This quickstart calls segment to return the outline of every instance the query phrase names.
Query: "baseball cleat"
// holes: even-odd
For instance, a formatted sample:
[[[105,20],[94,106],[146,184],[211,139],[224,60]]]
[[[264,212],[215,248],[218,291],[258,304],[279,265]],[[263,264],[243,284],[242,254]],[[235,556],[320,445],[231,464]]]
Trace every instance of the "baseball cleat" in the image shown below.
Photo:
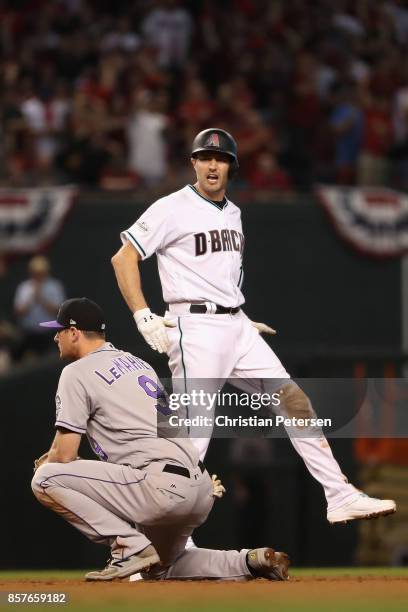
[[[186,543],[185,547],[185,551],[193,548],[197,548],[191,536],[189,536]],[[143,579],[142,575],[140,573],[136,573],[129,576],[129,582],[133,582],[138,581]]]
[[[331,524],[342,523],[347,523],[348,521],[360,519],[371,519],[392,514],[396,512],[396,504],[394,500],[384,500],[371,497],[363,493],[359,493],[358,496],[351,501],[332,511],[327,511],[327,519]]]
[[[281,581],[289,579],[288,573],[288,569],[290,562],[288,555],[283,552],[276,552],[271,548],[259,548],[248,551],[247,556],[247,565],[254,577],[263,577],[268,579]]]
[[[90,572],[85,575],[85,581],[108,581],[125,578],[133,574],[143,571],[148,571],[150,567],[159,563],[160,563],[160,559],[154,547],[150,545],[146,548],[137,554],[131,556],[124,560],[115,560],[111,558],[108,564],[103,570]]]

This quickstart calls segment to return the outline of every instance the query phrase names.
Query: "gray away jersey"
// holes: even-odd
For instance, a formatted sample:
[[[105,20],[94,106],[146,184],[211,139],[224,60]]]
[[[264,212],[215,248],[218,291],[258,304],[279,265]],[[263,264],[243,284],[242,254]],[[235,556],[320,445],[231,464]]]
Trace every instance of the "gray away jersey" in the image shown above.
[[[102,460],[117,464],[129,464],[134,467],[142,467],[153,461],[174,461],[190,467],[198,465],[198,453],[190,440],[184,438],[170,439],[157,437],[157,426],[158,410],[163,409],[163,403],[157,400],[159,393],[157,374],[147,363],[129,353],[118,350],[111,343],[105,343],[101,348],[87,355],[64,368],[61,374],[56,397],[56,427],[61,427],[80,434],[86,434],[93,450]]]

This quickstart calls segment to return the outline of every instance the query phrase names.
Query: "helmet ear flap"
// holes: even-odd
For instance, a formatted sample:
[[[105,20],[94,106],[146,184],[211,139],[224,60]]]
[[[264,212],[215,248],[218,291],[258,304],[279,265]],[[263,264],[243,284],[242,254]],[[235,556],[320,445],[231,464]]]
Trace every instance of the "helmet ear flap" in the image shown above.
[[[228,179],[230,180],[234,180],[236,177],[238,173],[238,170],[239,166],[238,162],[234,159],[230,164],[228,174]]]

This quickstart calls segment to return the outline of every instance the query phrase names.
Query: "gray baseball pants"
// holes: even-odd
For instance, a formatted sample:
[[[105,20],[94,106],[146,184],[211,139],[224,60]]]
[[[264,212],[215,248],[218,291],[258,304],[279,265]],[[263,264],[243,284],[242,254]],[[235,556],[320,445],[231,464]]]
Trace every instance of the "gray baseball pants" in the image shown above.
[[[142,470],[127,466],[98,461],[79,460],[68,463],[46,463],[39,467],[32,480],[32,490],[39,501],[59,514],[93,542],[110,545],[113,558],[124,559],[153,544],[160,557],[162,566],[149,574],[149,578],[168,579],[251,579],[246,563],[246,551],[221,551],[196,548],[185,550],[186,541],[196,527],[205,522],[214,502],[211,480],[206,470],[203,474],[199,468],[190,471],[190,477],[164,472],[165,461],[152,463]]]

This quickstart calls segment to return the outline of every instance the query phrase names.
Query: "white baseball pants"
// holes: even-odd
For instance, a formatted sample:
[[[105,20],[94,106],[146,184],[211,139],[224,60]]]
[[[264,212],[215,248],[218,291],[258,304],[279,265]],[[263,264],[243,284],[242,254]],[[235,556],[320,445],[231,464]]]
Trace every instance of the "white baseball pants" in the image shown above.
[[[187,304],[172,304],[165,317],[177,324],[174,328],[167,328],[171,345],[169,351],[169,366],[172,373],[174,387],[188,389],[189,381],[205,382],[207,391],[216,392],[227,381],[241,390],[262,393],[266,390],[271,393],[281,388],[285,380],[289,382],[290,376],[274,352],[263,339],[242,310],[235,314],[193,314],[189,312]],[[293,446],[302,458],[307,468],[314,478],[323,486],[328,506],[331,511],[356,495],[356,488],[348,482],[333,455],[328,442],[323,433],[318,437],[294,437],[288,431]],[[196,438],[190,438],[199,451],[201,460],[204,459],[211,437]]]

